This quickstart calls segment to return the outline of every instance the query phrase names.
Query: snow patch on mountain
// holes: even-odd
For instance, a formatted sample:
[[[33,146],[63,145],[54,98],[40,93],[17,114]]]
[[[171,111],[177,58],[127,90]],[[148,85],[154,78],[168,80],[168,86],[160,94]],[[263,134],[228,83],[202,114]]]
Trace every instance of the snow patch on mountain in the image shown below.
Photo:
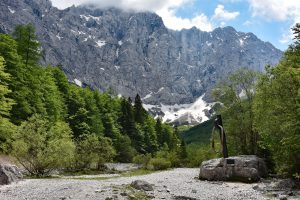
[[[86,20],[84,21],[89,21],[91,19],[95,19],[93,20],[99,21],[101,17],[95,17],[91,15],[86,15],[88,16],[84,15],[80,15],[80,18]]]
[[[98,40],[97,42],[96,40],[97,47],[101,47],[100,48],[105,45],[106,45],[106,42],[102,40]]]
[[[163,114],[162,118],[163,122],[172,123],[179,123],[179,124],[187,122],[189,124],[196,124],[201,123],[208,120],[209,119],[206,114],[212,108],[213,104],[214,103],[207,103],[207,102],[203,100],[205,94],[201,96],[193,103],[189,104],[183,104],[177,105],[179,104],[171,105],[165,105],[163,104],[157,105],[143,104],[144,108],[148,111],[160,110]],[[149,96],[147,94],[144,98],[144,99]]]
[[[9,5],[8,7],[8,11],[9,9],[10,13],[14,14],[15,12],[15,10],[11,9]]]
[[[141,99],[143,100],[147,99],[151,97],[152,97],[153,92],[150,92],[150,93],[146,95],[146,96]]]
[[[76,79],[74,79],[75,84],[81,87],[82,87],[82,82],[80,80]]]

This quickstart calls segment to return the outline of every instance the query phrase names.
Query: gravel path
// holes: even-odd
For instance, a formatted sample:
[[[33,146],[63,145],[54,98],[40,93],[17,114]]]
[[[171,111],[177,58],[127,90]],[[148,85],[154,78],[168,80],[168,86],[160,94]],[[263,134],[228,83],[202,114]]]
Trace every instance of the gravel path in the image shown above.
[[[251,199],[265,199],[262,194],[252,188],[254,184],[233,183],[213,182],[201,181],[196,179],[200,169],[190,168],[179,168],[168,171],[159,172],[141,176],[127,177],[121,177],[104,180],[87,180],[65,179],[29,179],[10,185],[0,187],[0,200],[36,200],[45,199],[49,200],[68,199],[76,199],[81,200],[90,199],[105,200],[106,197],[113,197],[113,199],[125,199],[129,198],[124,193],[124,188],[123,184],[129,184],[135,180],[144,180],[154,185],[154,191],[149,192],[147,193],[155,198],[153,199],[177,199],[174,197],[183,196],[198,199],[220,199],[224,200]]]

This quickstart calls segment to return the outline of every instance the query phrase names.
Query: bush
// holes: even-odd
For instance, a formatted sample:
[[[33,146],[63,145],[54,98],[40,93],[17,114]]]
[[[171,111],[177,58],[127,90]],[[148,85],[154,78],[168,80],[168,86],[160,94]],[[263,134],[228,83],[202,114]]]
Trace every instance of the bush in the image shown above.
[[[13,124],[7,119],[0,116],[0,152],[3,153],[8,153],[10,152],[12,148],[11,146],[11,142],[13,135],[14,134],[16,130],[16,126]]]
[[[43,176],[48,174],[54,169],[66,167],[70,165],[74,157],[75,146],[71,138],[72,133],[67,123],[63,122],[57,122],[52,124],[47,120],[43,118],[39,115],[34,115],[26,121],[21,124],[14,136],[14,140],[12,143],[12,155],[16,157],[19,162],[33,175]]]
[[[104,162],[107,162],[112,160],[116,154],[115,150],[112,145],[112,142],[110,138],[102,137],[97,136],[96,134],[92,134],[88,135],[85,134],[80,137],[76,147],[76,168],[82,169],[85,168],[92,168],[92,164],[97,164],[97,168],[99,169]]]
[[[133,158],[133,162],[136,164],[141,164],[139,165],[147,166],[152,157],[151,158],[151,154],[140,154],[138,155]]]
[[[116,157],[116,161],[124,163],[128,163],[132,162],[132,161],[134,157],[137,153],[135,149],[130,145],[132,145],[131,142],[130,138],[126,135],[122,136],[120,136],[115,140],[114,145],[116,149],[117,153]]]
[[[188,145],[187,148],[187,152],[188,156],[187,158],[188,166],[191,167],[199,167],[203,161],[211,159],[217,157],[217,154],[211,149],[210,145]]]
[[[150,160],[148,164],[147,169],[154,170],[162,170],[167,169],[171,167],[171,162],[166,159],[162,158],[154,158],[150,159]]]

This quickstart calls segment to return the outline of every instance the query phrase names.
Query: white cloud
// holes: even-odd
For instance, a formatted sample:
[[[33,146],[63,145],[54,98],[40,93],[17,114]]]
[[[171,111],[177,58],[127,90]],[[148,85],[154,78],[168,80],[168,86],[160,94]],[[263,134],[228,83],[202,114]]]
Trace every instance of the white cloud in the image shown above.
[[[166,26],[167,27],[174,30],[180,30],[184,28],[187,29],[194,27],[194,26],[203,31],[211,31],[213,30],[213,26],[208,17],[202,13],[190,19],[189,18],[185,18],[177,17],[175,14],[176,10],[172,9],[162,9],[158,11],[157,14],[161,16]]]
[[[77,6],[81,4],[93,4],[100,8],[114,7],[126,10],[145,11],[150,11],[155,12],[162,17],[164,23],[168,28],[176,30],[180,30],[184,28],[191,28],[194,26],[204,31],[210,31],[214,28],[208,17],[202,13],[199,14],[190,19],[191,18],[184,18],[176,16],[176,10],[195,1],[196,0],[70,0],[66,1],[58,0],[52,0],[53,5],[61,9],[74,5]]]
[[[248,0],[250,5],[251,10],[254,17],[262,17],[270,21],[286,21],[290,22],[290,28],[291,28],[298,22],[300,22],[300,4],[299,0],[263,0],[265,1],[257,0]],[[287,30],[286,32],[282,34],[282,38],[278,41],[283,44],[287,44],[291,42],[293,37],[292,32],[291,30]]]
[[[292,42],[294,35],[293,37],[293,33],[291,29],[285,33],[283,33],[281,39],[278,41],[282,44],[287,44],[291,43],[291,40]]]
[[[213,19],[215,19],[225,21],[229,21],[234,19],[238,16],[239,16],[240,13],[236,11],[237,12],[230,12],[226,10],[225,11],[224,5],[219,4],[215,10],[214,13]]]
[[[242,24],[245,26],[249,26],[253,25],[253,22],[249,20],[247,20]]]
[[[257,0],[248,0],[249,2],[253,17],[254,16],[259,16],[267,18],[269,20],[283,21],[288,20],[299,21],[300,19],[300,4],[299,0],[275,0],[277,1],[271,0],[263,0],[265,1]]]
[[[176,8],[191,1],[192,0],[70,0],[66,1],[58,0],[51,0],[54,6],[58,7],[59,9],[63,9],[67,7],[69,7],[73,5],[77,6],[83,4],[91,4],[95,5],[100,8],[114,7],[127,10],[146,11],[156,11],[166,7],[171,8]]]

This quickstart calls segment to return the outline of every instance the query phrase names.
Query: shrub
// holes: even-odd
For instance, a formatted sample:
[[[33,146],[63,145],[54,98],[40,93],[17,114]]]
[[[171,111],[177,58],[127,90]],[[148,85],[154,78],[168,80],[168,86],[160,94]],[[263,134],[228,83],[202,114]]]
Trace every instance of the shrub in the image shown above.
[[[140,154],[138,155],[133,158],[133,162],[136,164],[141,164],[139,165],[147,166],[147,165],[149,162],[151,158],[151,154]]]
[[[19,128],[14,136],[14,140],[12,143],[12,155],[16,157],[19,162],[33,175],[43,176],[46,175],[53,170],[59,168],[67,167],[72,161],[74,157],[75,146],[71,138],[71,130],[66,122],[57,122],[52,124],[47,120],[43,118],[39,115],[34,115],[27,121],[23,122]]]
[[[105,162],[111,161],[114,157],[116,155],[115,150],[112,145],[112,142],[110,138],[97,136],[96,134],[92,134],[88,135],[85,134],[80,137],[76,147],[76,167],[79,168],[91,168],[92,164],[97,164],[98,169]]]
[[[128,163],[132,162],[132,161],[134,157],[137,153],[135,149],[130,145],[132,145],[131,142],[130,138],[126,135],[122,136],[120,136],[114,141],[114,145],[116,149],[117,153],[116,157],[116,161],[124,163]]]
[[[147,168],[151,170],[162,170],[167,169],[171,167],[171,162],[166,159],[162,158],[151,158],[149,162]]]
[[[188,166],[191,167],[199,167],[203,161],[211,159],[216,157],[217,156],[215,152],[213,152],[210,146],[211,145],[188,145],[187,148],[187,152],[188,156],[187,158]]]

